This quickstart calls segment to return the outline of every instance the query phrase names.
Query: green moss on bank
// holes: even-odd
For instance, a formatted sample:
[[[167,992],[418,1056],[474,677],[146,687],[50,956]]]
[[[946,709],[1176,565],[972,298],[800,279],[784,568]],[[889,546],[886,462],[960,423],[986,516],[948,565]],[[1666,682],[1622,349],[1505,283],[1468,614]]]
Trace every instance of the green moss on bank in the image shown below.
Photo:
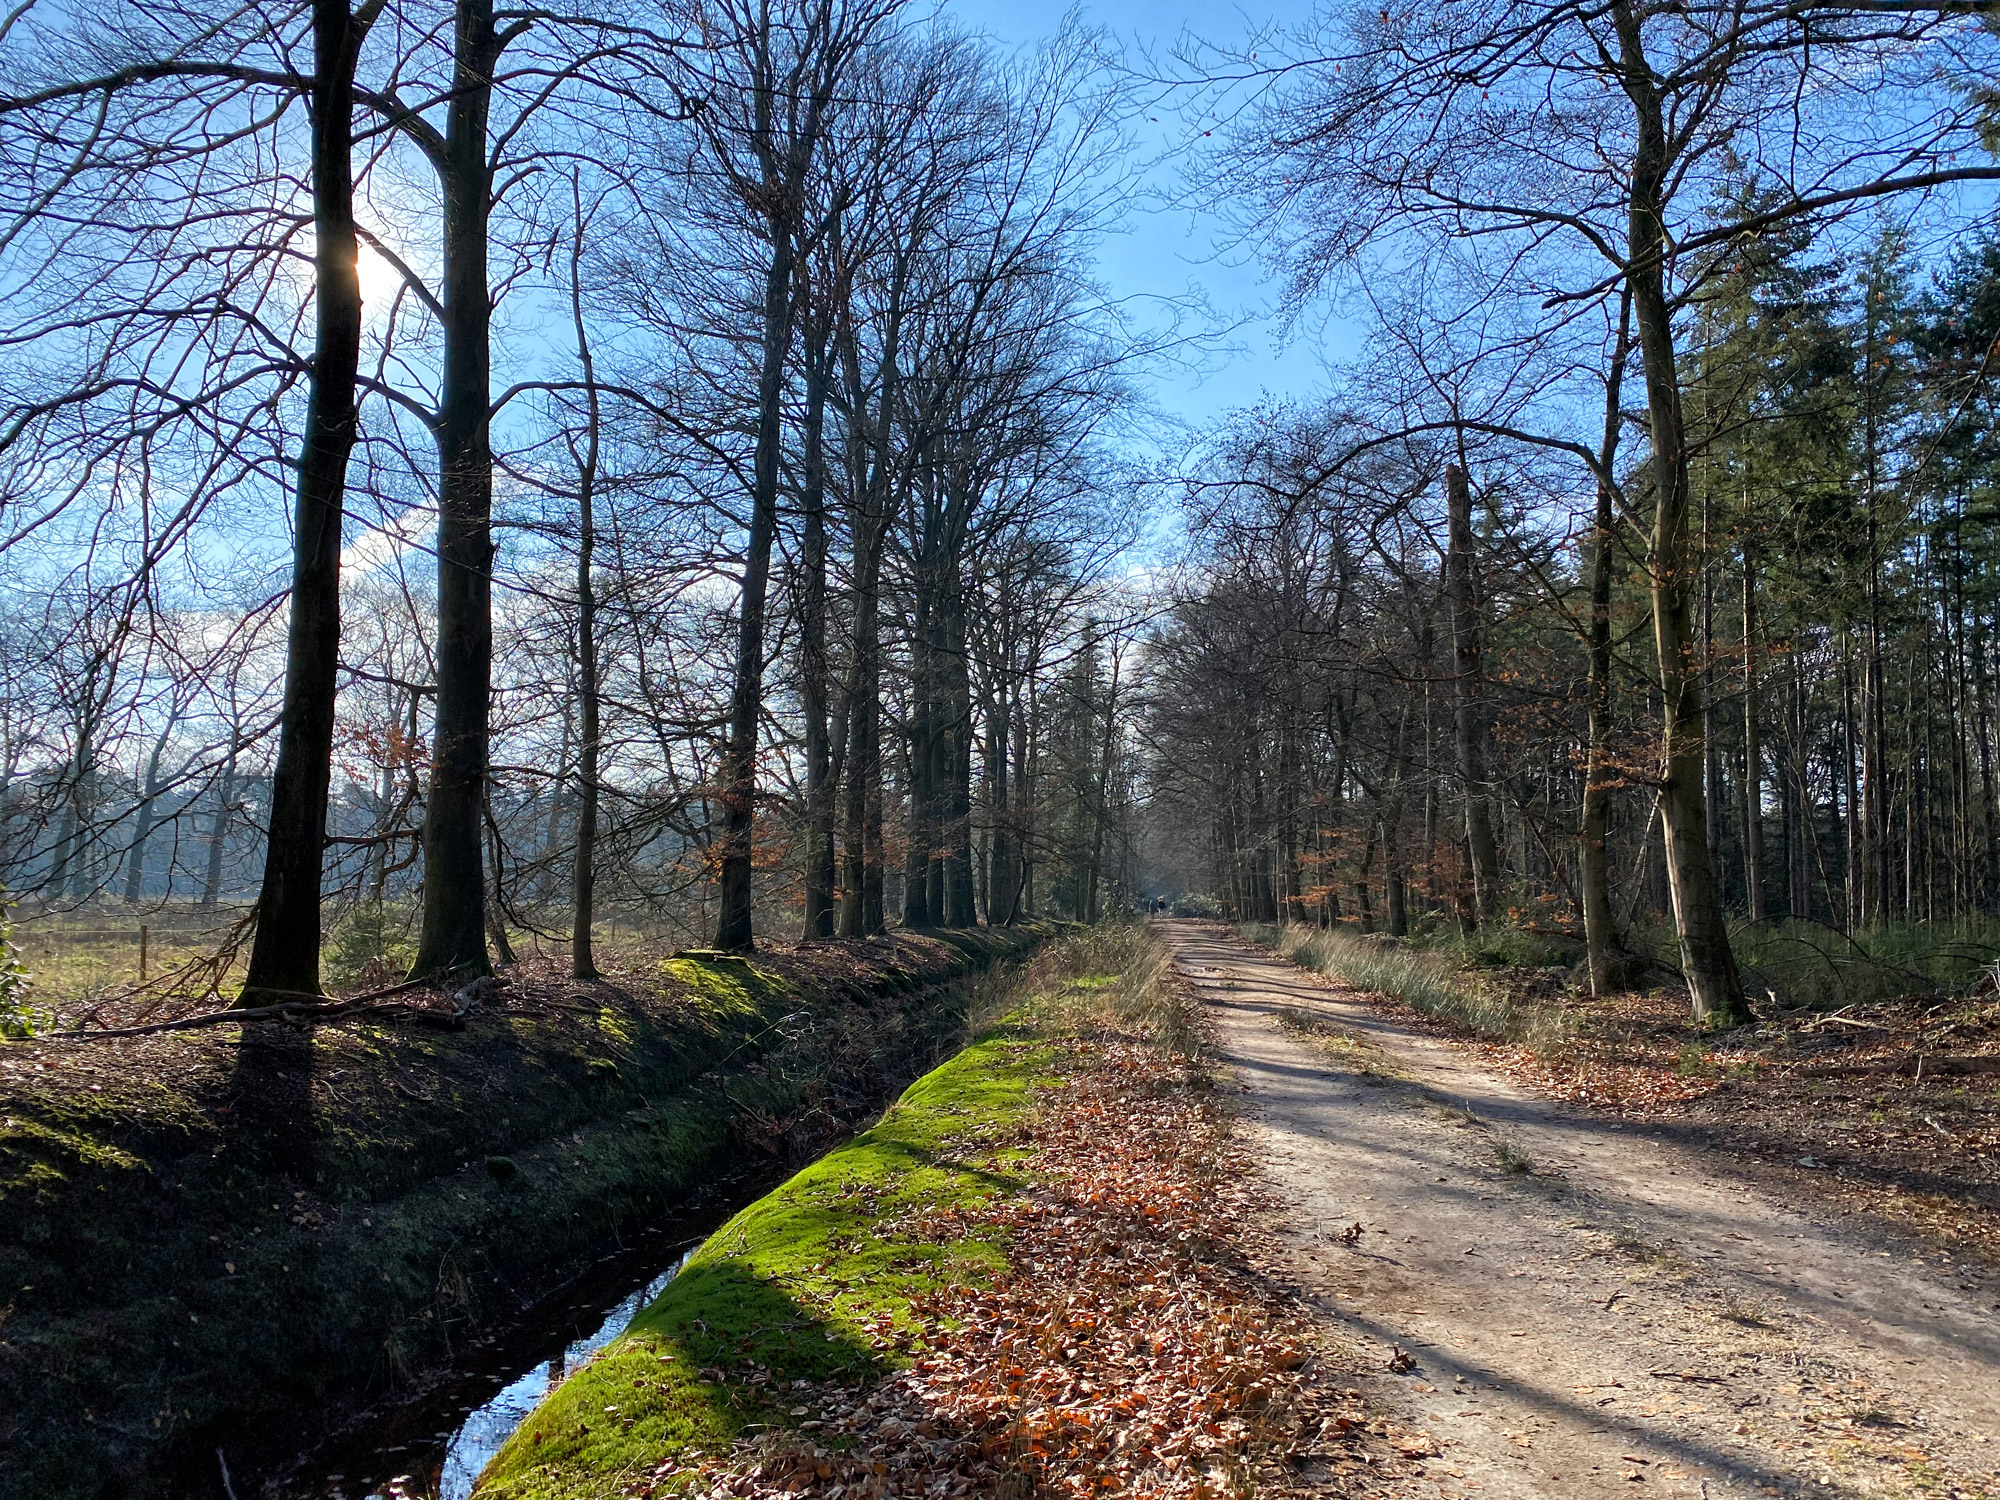
[[[1048,1027],[1027,1011],[913,1085],[878,1126],[804,1171],[723,1226],[623,1337],[546,1399],[489,1466],[476,1492],[482,1500],[577,1500],[622,1494],[631,1480],[688,1447],[712,1451],[754,1426],[793,1419],[782,1387],[792,1379],[866,1381],[906,1363],[911,1302],[950,1284],[981,1284],[1007,1268],[1005,1240],[969,1215],[964,1236],[944,1241],[908,1228],[920,1214],[969,1209],[1025,1186],[1025,1174],[1011,1170],[1011,1148],[1039,1090],[1058,1075],[1062,1054]]]
[[[210,1484],[218,1443],[243,1473],[249,1443],[293,1441],[324,1412],[349,1408],[462,1346],[548,1284],[550,1270],[638,1220],[656,1220],[728,1169],[807,1156],[963,1037],[963,1000],[949,984],[1033,937],[975,932],[774,950],[753,962],[704,953],[649,959],[607,984],[583,986],[524,972],[505,1009],[445,1034],[402,1025],[326,1027],[304,1036],[276,1026],[230,1027],[90,1044],[20,1043],[0,1045],[0,1500],[46,1500],[189,1493],[175,1466],[187,1456]]]

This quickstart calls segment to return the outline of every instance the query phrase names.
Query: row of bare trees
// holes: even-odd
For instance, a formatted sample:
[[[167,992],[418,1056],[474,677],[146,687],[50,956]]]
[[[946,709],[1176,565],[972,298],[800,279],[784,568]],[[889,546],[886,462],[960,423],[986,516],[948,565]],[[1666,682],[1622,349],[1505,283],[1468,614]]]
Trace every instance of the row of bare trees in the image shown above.
[[[320,0],[305,9],[125,3],[91,16],[27,5],[0,26],[0,568],[20,633],[6,750],[8,879],[60,901],[186,893],[143,870],[153,830],[212,802],[216,826],[262,830],[263,858],[228,861],[232,894],[258,883],[245,1001],[318,992],[326,905],[421,892],[412,973],[474,975],[561,905],[578,977],[597,972],[591,935],[604,899],[693,921],[712,910],[714,942],[743,949],[793,902],[808,937],[909,925],[1008,921],[1030,908],[1058,826],[1104,868],[1114,755],[1097,753],[1090,829],[1048,811],[1078,711],[1123,744],[1116,687],[1098,682],[1124,612],[1110,572],[1136,521],[1112,437],[1131,405],[1124,372],[1161,339],[1129,328],[1089,276],[1090,247],[1122,211],[1125,97],[1075,28],[1019,62],[888,0],[692,0],[601,14],[496,11],[489,0]],[[112,851],[142,875],[117,888]]]

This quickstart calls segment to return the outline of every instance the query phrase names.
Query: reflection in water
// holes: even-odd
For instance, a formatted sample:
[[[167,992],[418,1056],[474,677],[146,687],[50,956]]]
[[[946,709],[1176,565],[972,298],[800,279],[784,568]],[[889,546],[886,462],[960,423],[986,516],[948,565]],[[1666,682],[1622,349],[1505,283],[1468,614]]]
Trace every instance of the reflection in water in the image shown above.
[[[691,1247],[669,1268],[616,1304],[596,1330],[515,1379],[485,1404],[470,1411],[441,1452],[427,1453],[414,1471],[396,1476],[369,1493],[368,1500],[467,1500],[479,1473],[537,1404],[571,1372],[624,1331],[636,1315],[668,1286],[699,1246]]]

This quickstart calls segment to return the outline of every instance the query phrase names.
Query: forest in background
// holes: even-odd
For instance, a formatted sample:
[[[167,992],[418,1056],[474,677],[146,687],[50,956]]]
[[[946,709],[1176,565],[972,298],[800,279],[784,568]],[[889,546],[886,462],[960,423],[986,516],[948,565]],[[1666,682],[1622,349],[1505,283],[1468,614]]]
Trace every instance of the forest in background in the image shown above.
[[[1602,728],[1604,866],[1618,946],[1651,956],[1672,912],[1658,791],[1660,687],[1644,579],[1644,499],[1599,537],[1545,503],[1562,474],[1479,442],[1465,450],[1433,442],[1344,474],[1343,459],[1370,438],[1366,412],[1278,407],[1243,418],[1204,457],[1191,514],[1209,565],[1161,635],[1153,719],[1167,797],[1211,809],[1199,832],[1220,898],[1245,920],[1337,922],[1404,936],[1424,920],[1581,932],[1594,586],[1602,589],[1609,671]],[[1699,301],[1689,373],[1694,599],[1706,844],[1725,908],[1747,924],[1816,924],[1831,933],[1796,940],[1839,950],[1842,934],[1925,923],[1973,969],[1991,961],[2000,849],[1995,813],[1996,416],[1984,372],[2000,333],[2000,244],[1982,230],[1932,265],[1917,265],[1893,232],[1853,257],[1821,256],[1797,229],[1720,265]],[[1744,932],[1765,965],[1814,963]],[[1468,820],[1484,816],[1488,851],[1467,836]]]
[[[1153,651],[1148,732],[1163,820],[1230,916],[1405,934],[1452,929],[1492,963],[1546,963],[1570,953],[1596,995],[1670,977],[1686,982],[1698,1021],[1736,1023],[1752,1001],[1848,1000],[1963,983],[2000,956],[1991,919],[2000,871],[1994,801],[1995,417],[1990,380],[2000,329],[2000,248],[1992,232],[1988,26],[1918,7],[1471,5],[1433,13],[1333,6],[1236,54],[1189,48],[1227,138],[1201,180],[1227,201],[1303,314],[1335,297],[1364,310],[1366,345],[1322,402],[1270,402],[1227,423],[1196,451],[1183,476],[1192,559]]]
[[[1160,892],[1246,920],[1582,936],[1597,994],[1677,970],[1700,1018],[1727,1023],[1793,940],[1822,954],[1929,923],[1957,966],[1982,964],[2000,871],[1993,760],[1993,354],[2000,327],[1990,27],[1976,14],[1882,5],[1458,3],[1447,12],[1332,6],[1229,47],[1185,37],[1170,57],[1134,57],[1077,24],[1019,56],[890,0],[679,3],[605,15],[323,0],[298,10],[25,6],[0,28],[0,587],[0,876],[45,925],[168,921],[201,935],[145,995],[266,999],[484,971],[530,940],[591,978],[607,920],[721,948],[1052,914],[1086,920]],[[1171,192],[1263,258],[1299,331],[1336,306],[1362,333],[1323,397],[1266,400],[1178,444],[1148,384],[1197,339],[1200,308],[1119,297],[1095,257],[1162,172],[1136,149],[1136,123],[1166,106],[1187,126]],[[1182,557],[1155,524],[1176,509]]]

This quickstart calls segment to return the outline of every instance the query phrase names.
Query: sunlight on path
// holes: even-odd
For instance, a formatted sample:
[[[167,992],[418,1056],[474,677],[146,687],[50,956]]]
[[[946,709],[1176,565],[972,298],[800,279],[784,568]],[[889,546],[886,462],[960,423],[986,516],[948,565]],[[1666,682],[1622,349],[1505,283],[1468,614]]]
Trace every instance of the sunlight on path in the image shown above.
[[[1381,1362],[1369,1396],[1408,1413],[1445,1446],[1425,1477],[1441,1496],[1572,1496],[1657,1493],[1697,1498],[1862,1494],[2000,1495],[2000,1326],[1992,1287],[1967,1289],[1908,1242],[1809,1202],[1790,1204],[1733,1173],[1727,1156],[1545,1103],[1468,1061],[1458,1048],[1383,1019],[1355,993],[1240,942],[1217,924],[1163,923],[1182,971],[1213,1008],[1224,1054],[1250,1095],[1253,1141],[1295,1214],[1287,1238],[1338,1331]]]

